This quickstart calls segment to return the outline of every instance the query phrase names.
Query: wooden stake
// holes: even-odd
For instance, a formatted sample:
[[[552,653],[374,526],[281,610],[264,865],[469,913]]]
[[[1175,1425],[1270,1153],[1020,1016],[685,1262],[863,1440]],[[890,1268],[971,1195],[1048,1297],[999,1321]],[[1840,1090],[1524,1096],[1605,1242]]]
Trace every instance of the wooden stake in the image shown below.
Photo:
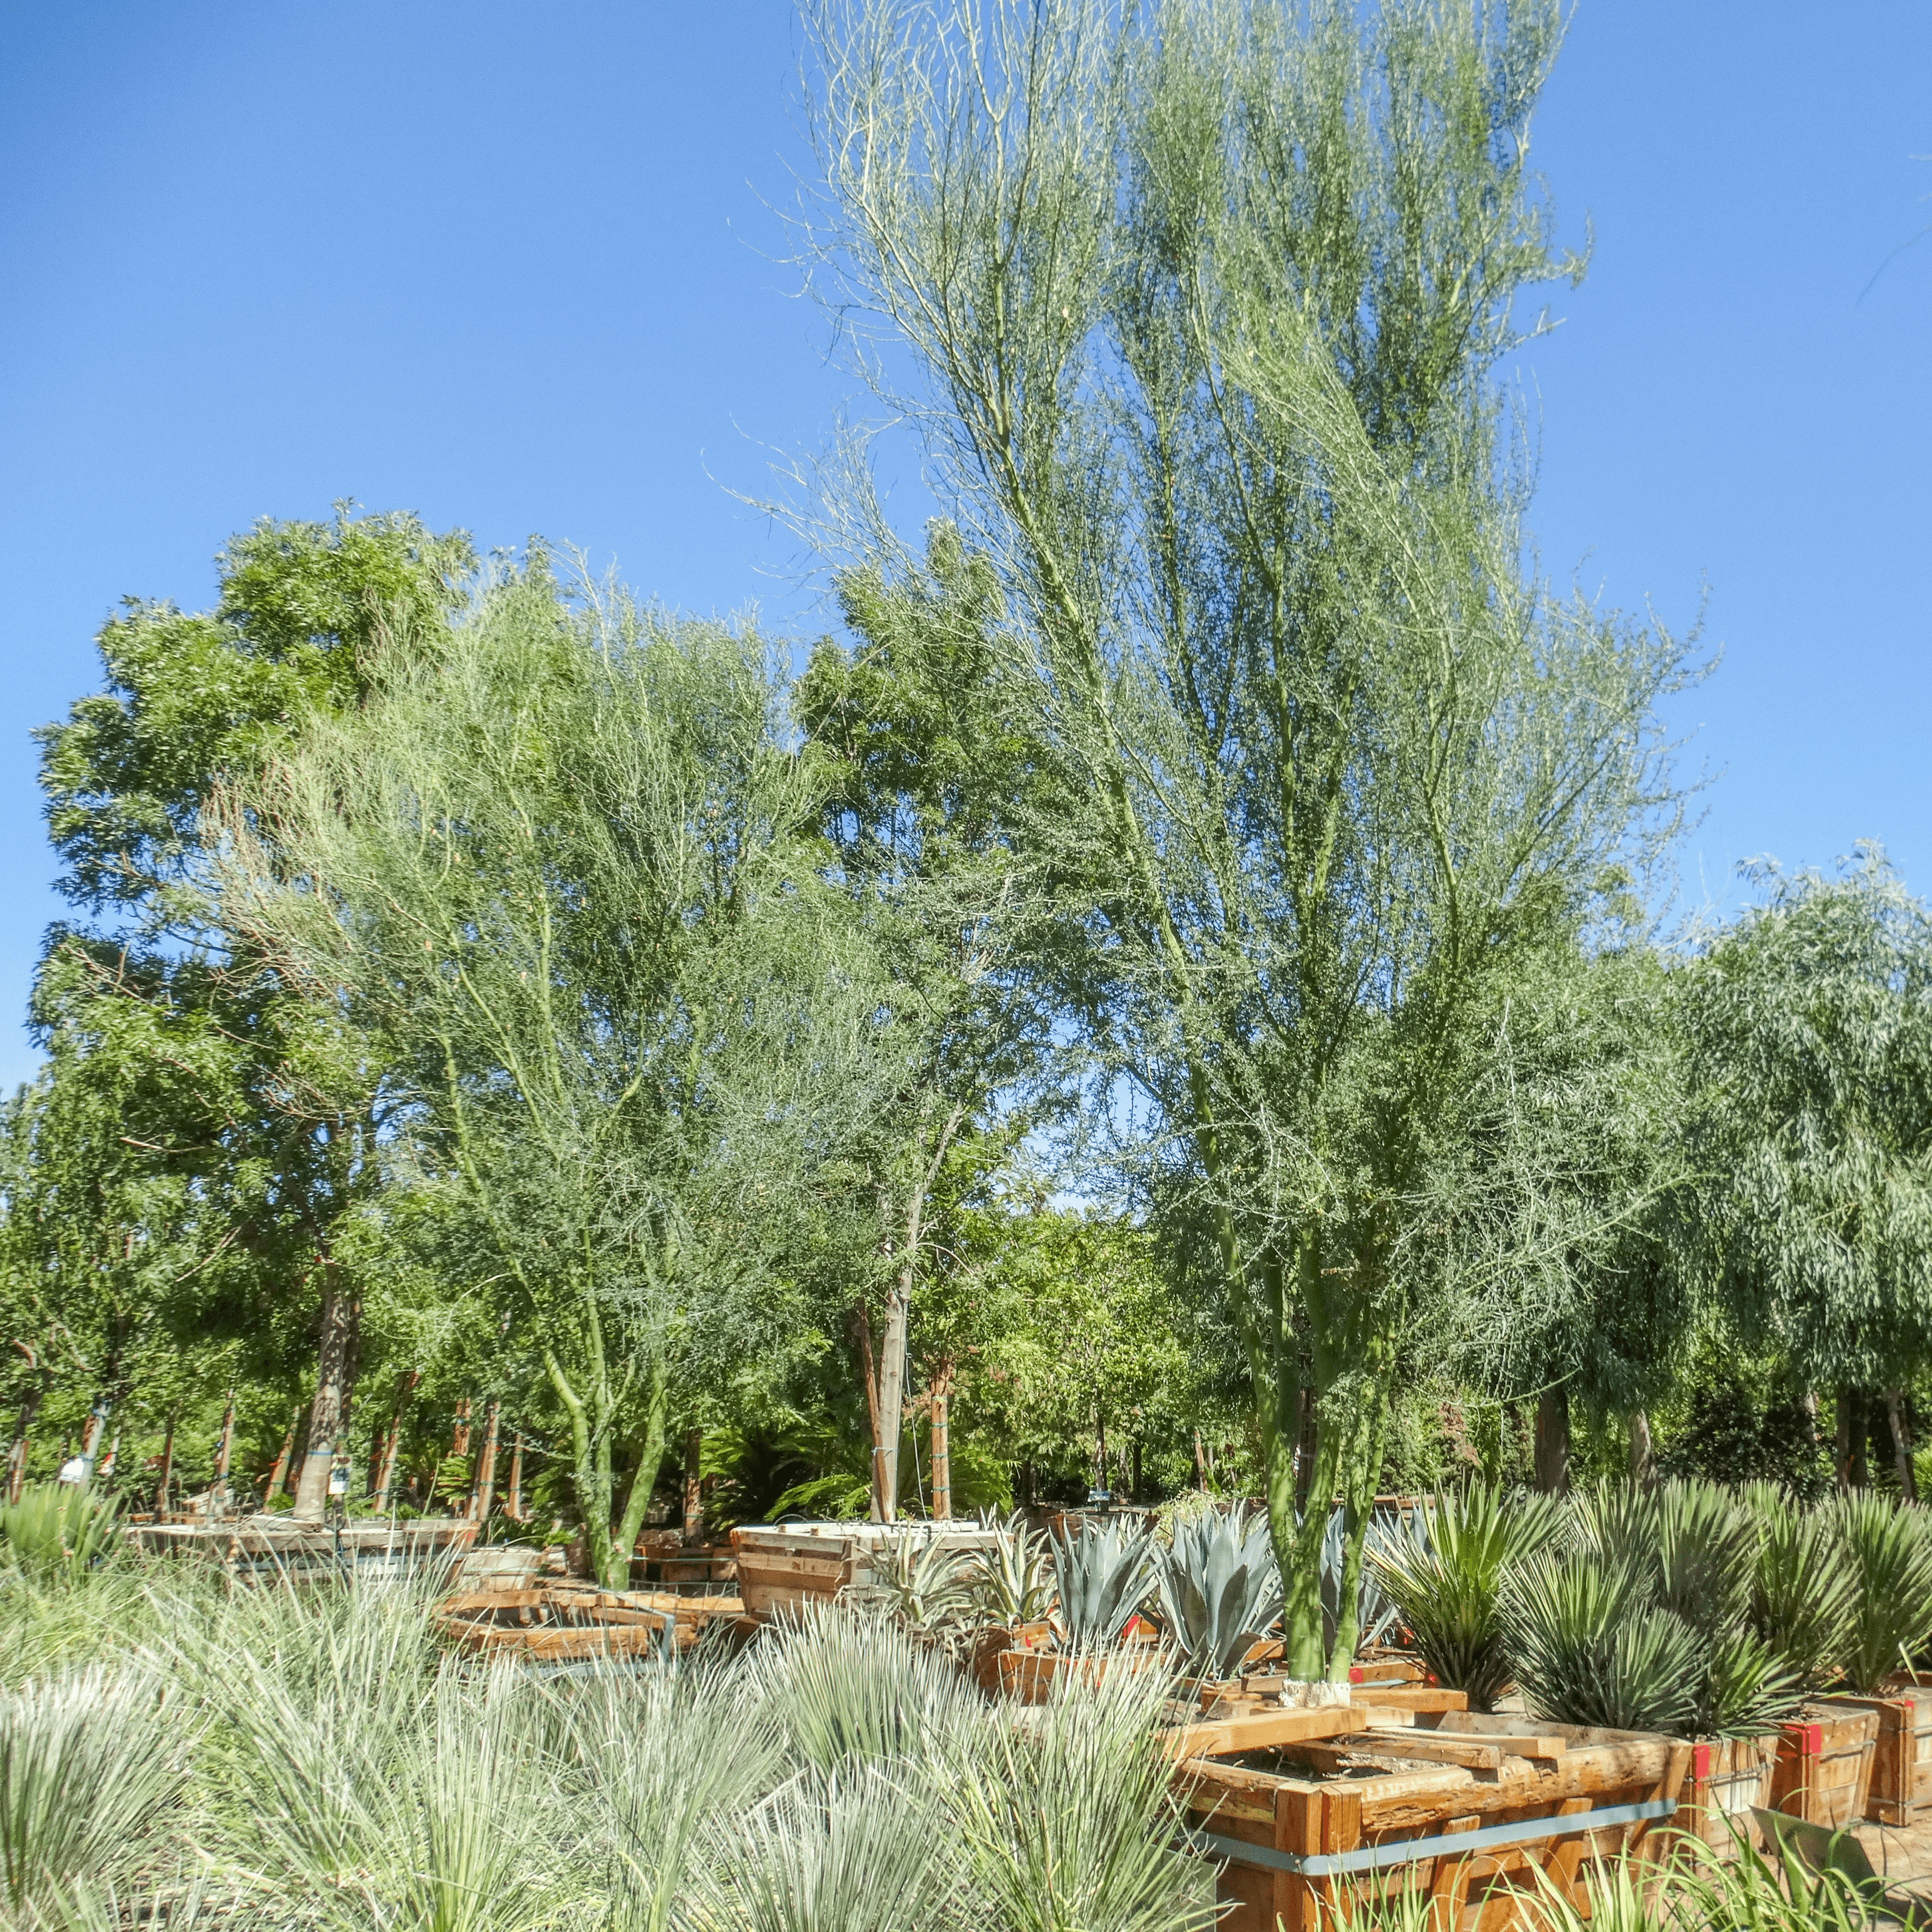
[[[410,1401],[421,1381],[421,1370],[412,1368],[405,1376],[382,1448],[380,1476],[374,1488],[378,1514],[386,1514],[389,1507],[399,1448],[400,1432]]]
[[[500,1400],[493,1397],[487,1406],[484,1446],[478,1462],[476,1478],[470,1503],[470,1514],[479,1524],[488,1521],[494,1498],[496,1462],[498,1452],[500,1408]]]
[[[470,1436],[471,1400],[466,1396],[458,1401],[456,1411],[451,1454],[456,1456],[466,1456],[469,1454]]]
[[[520,1431],[515,1432],[509,1474],[508,1491],[505,1513],[513,1522],[521,1523],[527,1520],[522,1492],[524,1438]]]
[[[172,1478],[176,1423],[176,1415],[172,1412],[168,1416],[156,1498],[157,1520],[164,1518],[167,1510],[167,1495]]]
[[[937,1520],[950,1520],[952,1515],[950,1445],[950,1388],[952,1376],[950,1365],[934,1378],[930,1390],[931,1416],[931,1450],[932,1477],[932,1516]]]
[[[301,1408],[298,1403],[294,1411],[288,1430],[266,1484],[265,1501],[273,1497],[282,1486],[286,1479],[294,1444],[296,1429],[300,1418]]]
[[[232,1389],[226,1402],[218,1450],[217,1462],[212,1492],[218,1503],[225,1505],[228,1498],[229,1479],[231,1465],[235,1415],[233,1396]]]

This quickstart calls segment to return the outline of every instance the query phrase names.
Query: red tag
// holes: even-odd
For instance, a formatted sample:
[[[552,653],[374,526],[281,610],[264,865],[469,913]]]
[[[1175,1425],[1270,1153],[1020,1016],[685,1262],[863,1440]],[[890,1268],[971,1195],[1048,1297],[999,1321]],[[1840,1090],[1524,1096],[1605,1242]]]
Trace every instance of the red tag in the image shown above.
[[[1361,1666],[1351,1666],[1348,1675],[1348,1682],[1352,1684],[1359,1684],[1366,1681],[1365,1671]]]
[[[1693,1777],[1699,1782],[1707,1782],[1710,1776],[1712,1751],[1710,1745],[1700,1744],[1694,1746]]]

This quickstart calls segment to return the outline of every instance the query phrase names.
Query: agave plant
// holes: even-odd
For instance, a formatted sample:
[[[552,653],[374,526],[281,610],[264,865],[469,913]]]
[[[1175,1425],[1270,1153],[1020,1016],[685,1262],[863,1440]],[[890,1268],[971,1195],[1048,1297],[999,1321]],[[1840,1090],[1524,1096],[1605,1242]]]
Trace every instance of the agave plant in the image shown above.
[[[1237,1504],[1227,1514],[1207,1510],[1175,1523],[1171,1546],[1155,1552],[1154,1568],[1162,1622],[1194,1673],[1219,1678],[1231,1675],[1280,1612],[1282,1588],[1266,1516]]]
[[[9,1564],[26,1574],[43,1579],[76,1574],[92,1567],[117,1547],[116,1535],[118,1508],[114,1499],[82,1485],[46,1481],[25,1484],[18,1502],[0,1504],[0,1543]]]
[[[1124,1527],[1087,1524],[1073,1534],[1053,1534],[1051,1540],[1060,1628],[1076,1646],[1102,1646],[1115,1643],[1146,1598],[1152,1581],[1150,1556],[1152,1534],[1146,1530],[1132,1534]]]
[[[1857,1597],[1856,1574],[1844,1560],[1837,1521],[1828,1512],[1805,1508],[1775,1484],[1760,1484],[1747,1486],[1742,1498],[1756,1521],[1758,1542],[1750,1582],[1748,1622],[1784,1668],[1808,1693],[1820,1688],[1838,1670],[1850,1636]]]
[[[1016,1511],[1002,1524],[988,1523],[998,1532],[994,1542],[976,1550],[972,1586],[979,1609],[988,1622],[1009,1626],[1046,1620],[1055,1598],[1054,1571],[1048,1540],[1043,1534],[1030,1529],[1022,1512]]]
[[[1562,1514],[1552,1498],[1532,1494],[1506,1505],[1499,1486],[1475,1485],[1461,1491],[1438,1493],[1430,1514],[1426,1537],[1376,1540],[1366,1550],[1369,1564],[1414,1640],[1415,1648],[1440,1683],[1467,1693],[1474,1708],[1488,1710],[1511,1679],[1512,1672],[1498,1624],[1499,1593],[1505,1568],[1550,1546],[1561,1531]]]
[[[1840,1557],[1854,1592],[1852,1617],[1840,1660],[1854,1692],[1872,1695],[1932,1634],[1932,1540],[1925,1513],[1916,1505],[1896,1504],[1870,1492],[1856,1492],[1838,1500],[1832,1510]]]
[[[975,1551],[935,1537],[906,1535],[892,1538],[874,1574],[878,1585],[886,1593],[896,1616],[910,1630],[943,1634],[960,1623],[970,1609],[979,1568]]]

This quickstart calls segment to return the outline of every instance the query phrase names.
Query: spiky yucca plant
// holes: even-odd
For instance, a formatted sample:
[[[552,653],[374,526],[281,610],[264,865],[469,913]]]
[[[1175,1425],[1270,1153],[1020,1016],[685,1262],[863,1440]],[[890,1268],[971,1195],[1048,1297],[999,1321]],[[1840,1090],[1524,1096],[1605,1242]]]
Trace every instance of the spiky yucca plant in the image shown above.
[[[1932,1539],[1925,1512],[1918,1506],[1895,1504],[1869,1491],[1852,1492],[1830,1506],[1841,1562],[1851,1580],[1853,1592],[1852,1616],[1840,1661],[1854,1692],[1870,1695],[1881,1690],[1888,1676],[1907,1665],[1910,1655],[1932,1636]]]
[[[143,1834],[178,1794],[197,1724],[188,1723],[177,1692],[143,1666],[111,1672],[98,1664],[60,1678],[33,1682],[0,1696],[0,1895],[15,1916],[44,1906],[80,1882],[110,1879],[135,1864]]]
[[[1150,1532],[1130,1532],[1124,1526],[1085,1524],[1072,1534],[1054,1534],[1051,1538],[1058,1606],[1057,1619],[1064,1634],[1075,1645],[1108,1645],[1116,1642],[1148,1596],[1152,1582]]]
[[[1700,1685],[1706,1668],[1695,1633],[1674,1613],[1651,1604],[1646,1578],[1638,1565],[1586,1550],[1547,1551],[1510,1571],[1501,1594],[1500,1622],[1504,1648],[1531,1710],[1557,1721],[1616,1728],[1685,1732],[1695,1722]]]
[[[1757,1547],[1751,1576],[1748,1619],[1750,1626],[1806,1693],[1820,1689],[1838,1672],[1850,1634],[1857,1594],[1856,1574],[1844,1562],[1836,1522],[1830,1512],[1805,1507],[1777,1485],[1754,1483],[1741,1492],[1757,1525]]]
[[[1561,1531],[1561,1511],[1552,1498],[1531,1493],[1506,1502],[1499,1486],[1478,1485],[1438,1495],[1430,1513],[1427,1542],[1390,1540],[1369,1546],[1367,1558],[1431,1672],[1443,1685],[1467,1692],[1473,1708],[1487,1711],[1512,1678],[1511,1665],[1502,1642],[1498,1619],[1499,1594],[1505,1569],[1550,1546]]]
[[[1160,1619],[1191,1672],[1221,1678],[1234,1671],[1253,1644],[1265,1634],[1280,1613],[1282,1591],[1266,1516],[1238,1503],[1226,1514],[1207,1510],[1175,1522],[1171,1544],[1154,1552]]]
[[[0,1503],[0,1554],[8,1566],[38,1579],[74,1576],[114,1552],[119,1507],[113,1498],[80,1484],[44,1481],[25,1484],[18,1502]]]

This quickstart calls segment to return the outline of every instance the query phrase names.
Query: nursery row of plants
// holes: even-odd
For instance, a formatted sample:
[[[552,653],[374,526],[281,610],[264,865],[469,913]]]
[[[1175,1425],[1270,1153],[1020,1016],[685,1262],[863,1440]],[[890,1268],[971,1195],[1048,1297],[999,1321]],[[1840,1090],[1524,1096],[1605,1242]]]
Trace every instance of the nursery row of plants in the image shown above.
[[[941,12],[830,0],[805,11],[822,194],[801,244],[841,326],[868,316],[892,347],[860,357],[940,509],[920,542],[884,516],[860,441],[838,448],[774,511],[824,572],[829,634],[796,640],[662,610],[540,544],[503,556],[403,513],[260,523],[223,550],[210,608],[133,601],[100,632],[103,683],[40,733],[41,782],[69,920],[50,932],[32,998],[46,1061],[0,1132],[0,1396],[10,1408],[10,1490],[64,1469],[145,1508],[477,1509],[489,1534],[581,1538],[598,1578],[621,1582],[644,1528],[1215,1493],[1263,1498],[1287,1662],[1312,1678],[1352,1654],[1363,1581],[1378,1493],[1676,1471],[1913,1497],[1932,1335],[1932,921],[1871,847],[1832,876],[1760,874],[1752,908],[1721,926],[1664,923],[1674,841],[1690,806],[1665,716],[1705,668],[1690,641],[1538,576],[1501,370],[1540,287],[1580,272],[1528,158],[1531,117],[1562,39],[1562,8],[1007,5]],[[1587,1623],[1641,1605],[1610,1678],[1686,1676],[1715,1640],[1609,1525],[1542,1544],[1524,1516],[1503,1569]],[[1755,1708],[1782,1670],[1733,1648],[1697,1712]],[[1510,1584],[1499,1642],[1526,1679],[1547,1650]]]
[[[932,1618],[826,1606],[777,1620],[740,1648],[712,1642],[638,1663],[546,1669],[488,1664],[439,1648],[430,1613],[440,1582],[226,1588],[213,1569],[58,1553],[36,1566],[18,1543],[0,1604],[0,1916],[24,1932],[99,1932],[141,1923],[176,1932],[410,1925],[445,1932],[524,1932],[568,1922],[651,1932],[1190,1932],[1215,1923],[1214,1867],[1182,1835],[1185,1814],[1159,1733],[1210,1651],[1135,1644],[1136,1668],[1069,1670],[1042,1705],[982,1696]],[[1017,1529],[978,1560],[979,1616],[1054,1615],[1076,1660],[1108,1654],[1082,1640],[1120,1628],[1152,1564],[1151,1607],[1174,1637],[1202,1628],[1196,1592],[1240,1535],[1196,1520],[1137,1551],[1092,1531],[1042,1556]],[[1720,1868],[1684,1851],[1673,1864],[1608,1864],[1591,1880],[1596,1920],[1630,1928],[1859,1927],[1880,1922],[1876,1902],[1844,1882],[1746,1856]],[[1350,1923],[1424,1932],[1430,1907],[1396,1873],[1346,1897]],[[1569,1900],[1537,1892],[1535,1924],[1576,1932],[1582,1922]],[[1594,1533],[1642,1542],[1628,1505],[1606,1498]],[[1130,1555],[1140,1581],[1112,1587]]]

